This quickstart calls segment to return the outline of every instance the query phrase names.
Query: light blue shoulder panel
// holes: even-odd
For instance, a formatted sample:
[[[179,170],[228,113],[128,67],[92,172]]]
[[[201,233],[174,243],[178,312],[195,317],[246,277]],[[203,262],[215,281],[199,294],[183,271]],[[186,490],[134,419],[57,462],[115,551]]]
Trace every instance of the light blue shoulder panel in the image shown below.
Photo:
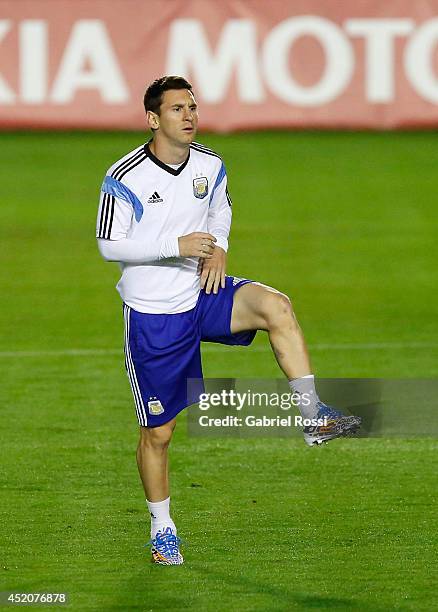
[[[211,203],[216,189],[221,183],[224,178],[225,176],[226,178],[226,172],[224,164],[222,162],[222,164],[217,177],[212,191],[211,194],[209,202],[209,207]]]
[[[135,194],[125,185],[121,182],[109,176],[106,176],[103,182],[101,189],[102,192],[112,195],[131,204],[134,210],[135,218],[138,223],[141,219],[144,211],[143,205]]]

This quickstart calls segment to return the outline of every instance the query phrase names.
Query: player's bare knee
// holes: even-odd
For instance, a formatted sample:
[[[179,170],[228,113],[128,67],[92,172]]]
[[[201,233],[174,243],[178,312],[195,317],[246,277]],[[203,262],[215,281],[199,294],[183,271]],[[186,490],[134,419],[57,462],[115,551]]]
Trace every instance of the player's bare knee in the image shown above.
[[[165,425],[160,427],[150,428],[141,427],[140,432],[140,437],[139,446],[142,447],[157,450],[166,450],[170,443],[173,431],[173,427]]]
[[[294,315],[291,301],[289,297],[281,292],[269,294],[269,298],[267,301],[265,316],[268,324],[268,329],[272,329],[276,327],[282,327],[285,325],[294,325],[296,322]]]

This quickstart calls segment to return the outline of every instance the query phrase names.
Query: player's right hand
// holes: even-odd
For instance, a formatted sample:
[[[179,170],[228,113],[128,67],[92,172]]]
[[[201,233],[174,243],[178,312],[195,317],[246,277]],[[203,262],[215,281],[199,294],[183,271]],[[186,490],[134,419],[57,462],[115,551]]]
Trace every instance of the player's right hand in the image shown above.
[[[178,238],[179,250],[180,257],[200,257],[206,259],[210,259],[213,253],[216,239],[212,234],[201,232],[195,232]]]

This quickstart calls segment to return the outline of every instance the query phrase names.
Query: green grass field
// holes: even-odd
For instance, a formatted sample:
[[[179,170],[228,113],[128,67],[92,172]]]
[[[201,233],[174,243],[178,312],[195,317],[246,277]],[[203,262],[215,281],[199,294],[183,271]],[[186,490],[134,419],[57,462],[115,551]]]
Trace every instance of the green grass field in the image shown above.
[[[118,266],[106,263],[98,256],[94,235],[99,187],[108,165],[145,139],[143,134],[46,133],[2,133],[1,271],[2,307],[0,312],[1,418],[0,591],[69,593],[72,610],[177,610],[189,608],[202,611],[341,610],[438,610],[433,558],[436,551],[437,439],[342,439],[319,449],[307,448],[300,439],[208,439],[187,437],[184,414],[180,418],[171,452],[173,512],[181,534],[188,542],[185,566],[169,568],[151,566],[146,548],[149,525],[135,463],[137,428],[128,381],[123,368],[121,305],[114,286],[118,278]],[[438,332],[436,211],[438,140],[434,133],[266,133],[199,137],[200,141],[218,150],[226,160],[234,213],[228,272],[269,283],[290,295],[309,343],[316,374],[327,377],[429,378],[438,376]],[[264,334],[260,333],[251,349],[207,347],[204,357],[205,375],[212,377],[279,377]],[[412,410],[422,414],[413,390]]]

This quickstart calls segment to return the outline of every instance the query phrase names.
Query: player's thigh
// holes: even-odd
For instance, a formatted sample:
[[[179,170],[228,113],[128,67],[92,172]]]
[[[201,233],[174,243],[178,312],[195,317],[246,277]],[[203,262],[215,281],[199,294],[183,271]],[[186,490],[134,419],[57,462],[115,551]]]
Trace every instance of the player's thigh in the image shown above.
[[[237,333],[241,331],[257,329],[260,330],[269,330],[268,315],[280,297],[284,297],[278,290],[260,283],[248,283],[239,288],[234,295],[231,322],[231,333]]]

